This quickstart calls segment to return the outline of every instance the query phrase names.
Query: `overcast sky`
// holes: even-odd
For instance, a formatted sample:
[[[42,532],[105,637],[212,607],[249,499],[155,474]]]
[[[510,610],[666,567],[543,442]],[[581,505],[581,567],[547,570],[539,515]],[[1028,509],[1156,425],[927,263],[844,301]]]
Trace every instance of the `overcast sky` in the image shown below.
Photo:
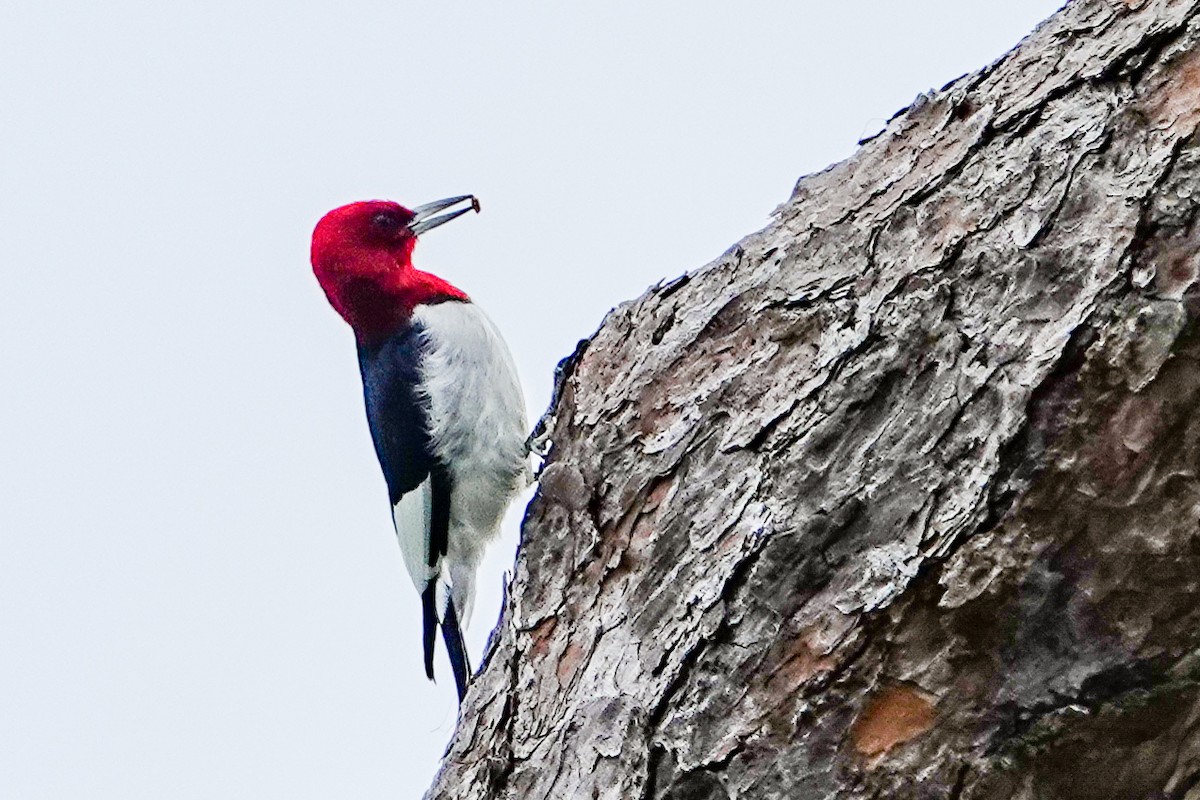
[[[443,656],[436,687],[421,672],[418,599],[401,563],[364,417],[352,336],[321,295],[307,263],[310,229],[325,210],[357,199],[388,198],[412,205],[458,193],[478,193],[484,211],[427,235],[415,260],[467,290],[504,329],[522,374],[532,421],[547,404],[553,366],[615,306],[660,280],[703,265],[766,221],[800,176],[839,160],[917,95],[998,58],[1059,5],[1055,0],[636,2],[304,2],[4,0],[0,7],[0,336],[0,796],[16,800],[417,798],[429,783],[455,720],[454,688]],[[476,660],[496,615],[503,571],[513,559],[519,508],[485,568],[468,643]]]

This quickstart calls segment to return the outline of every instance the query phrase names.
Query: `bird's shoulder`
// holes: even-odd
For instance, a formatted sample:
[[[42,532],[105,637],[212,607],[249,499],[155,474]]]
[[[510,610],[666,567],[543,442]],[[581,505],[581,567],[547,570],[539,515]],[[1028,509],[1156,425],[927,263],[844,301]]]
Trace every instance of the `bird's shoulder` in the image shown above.
[[[443,345],[458,348],[469,348],[475,345],[489,351],[498,345],[503,347],[503,340],[496,326],[480,308],[469,300],[448,299],[441,302],[420,304],[414,308],[410,323],[420,338],[425,352]]]

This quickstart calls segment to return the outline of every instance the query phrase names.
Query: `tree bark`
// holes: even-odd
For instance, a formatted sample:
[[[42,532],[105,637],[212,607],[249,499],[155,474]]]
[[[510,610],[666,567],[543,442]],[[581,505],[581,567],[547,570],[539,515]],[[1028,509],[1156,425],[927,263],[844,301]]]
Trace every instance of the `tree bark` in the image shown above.
[[[470,691],[432,798],[1077,798],[1200,798],[1200,330],[1197,326],[1200,264],[1200,0],[1077,0],[991,66],[920,98],[848,160],[802,180],[769,227],[744,239],[717,261],[611,311],[598,332],[561,366],[558,397],[545,421],[552,447],[526,519],[515,576],[486,664]]]

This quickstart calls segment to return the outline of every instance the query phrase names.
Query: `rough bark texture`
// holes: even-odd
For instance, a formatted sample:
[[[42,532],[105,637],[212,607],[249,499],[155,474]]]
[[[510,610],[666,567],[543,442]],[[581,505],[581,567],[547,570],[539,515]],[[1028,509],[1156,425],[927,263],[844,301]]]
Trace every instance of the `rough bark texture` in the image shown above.
[[[553,446],[526,521],[514,584],[486,666],[472,687],[433,798],[1146,798],[1200,798],[1200,332],[1196,324],[1200,252],[1200,1],[1078,0],[1000,61],[914,103],[848,161],[802,180],[771,226],[743,240],[717,261],[615,310],[563,368],[557,402],[546,422]]]

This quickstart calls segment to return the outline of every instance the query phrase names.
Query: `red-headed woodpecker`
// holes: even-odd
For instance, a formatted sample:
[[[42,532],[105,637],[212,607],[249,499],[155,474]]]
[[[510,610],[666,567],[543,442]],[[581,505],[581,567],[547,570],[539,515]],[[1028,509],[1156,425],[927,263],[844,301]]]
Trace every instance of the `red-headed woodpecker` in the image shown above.
[[[461,701],[470,670],[461,632],[472,609],[475,573],[485,545],[496,536],[506,507],[529,480],[524,403],[513,360],[495,325],[454,285],[413,267],[411,256],[418,235],[480,206],[473,196],[460,196],[409,209],[391,201],[366,201],[331,210],[316,224],[310,253],[314,272],[331,305],[350,324],[356,338],[369,427],[388,489],[393,521],[405,564],[422,598],[424,664],[431,680],[436,629],[440,624]],[[438,214],[467,202],[467,207]]]

